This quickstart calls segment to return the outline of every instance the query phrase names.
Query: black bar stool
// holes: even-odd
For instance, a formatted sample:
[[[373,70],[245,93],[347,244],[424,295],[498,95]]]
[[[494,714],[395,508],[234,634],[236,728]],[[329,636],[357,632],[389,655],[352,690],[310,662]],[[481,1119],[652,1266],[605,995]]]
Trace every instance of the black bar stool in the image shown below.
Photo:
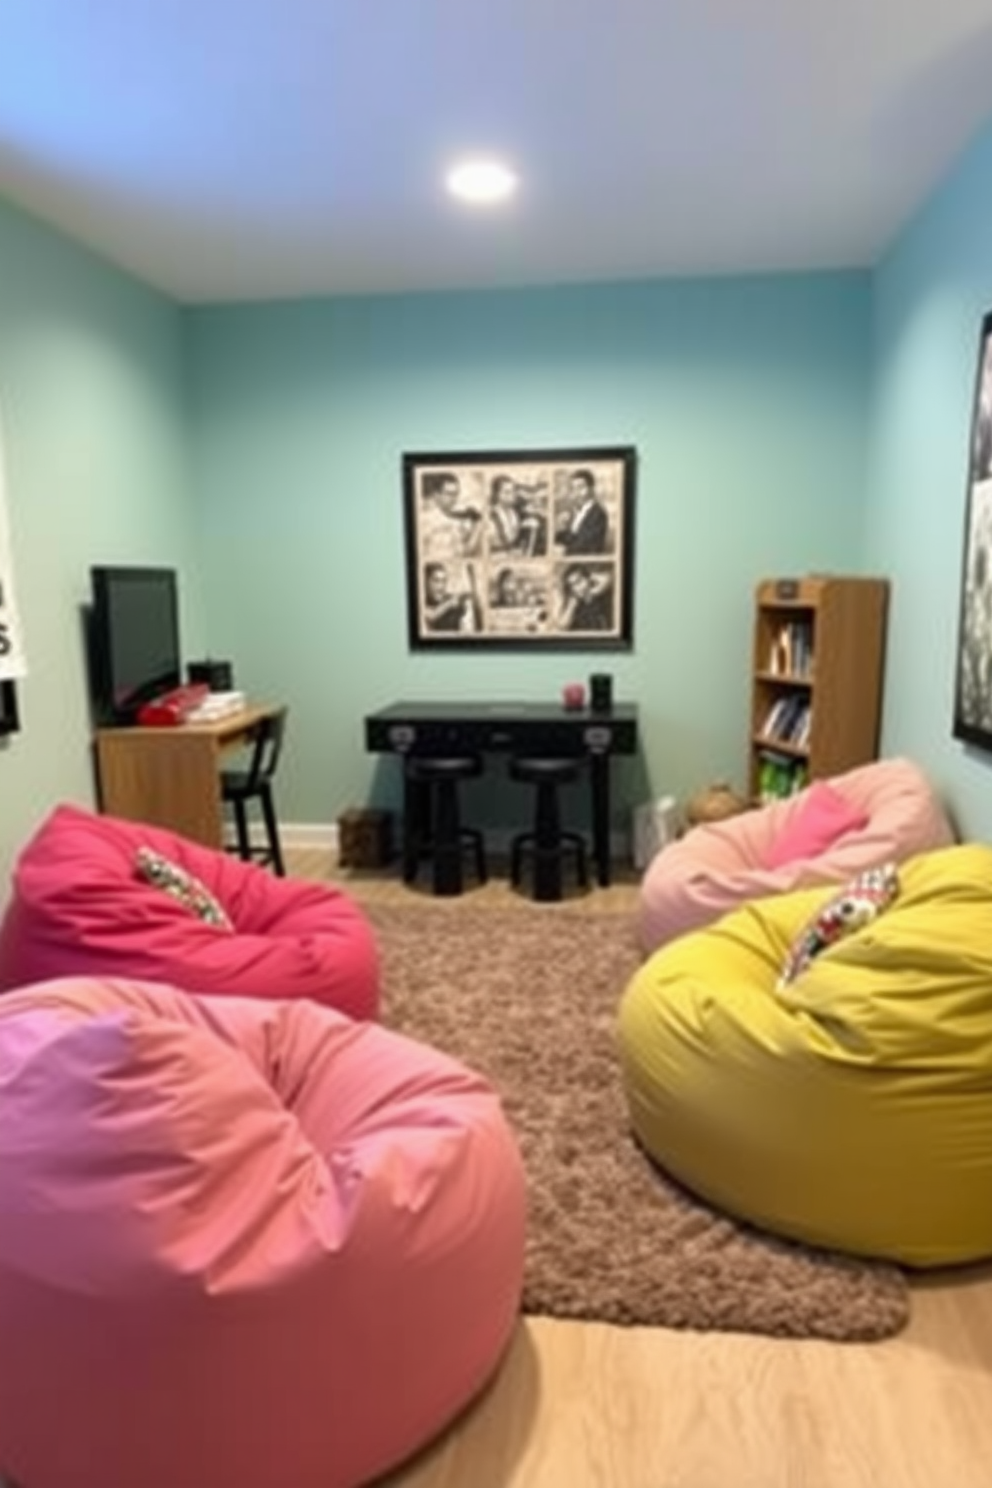
[[[569,856],[574,860],[577,882],[584,889],[588,882],[585,843],[578,833],[563,831],[558,787],[578,779],[583,763],[578,759],[517,757],[511,760],[509,770],[512,779],[536,786],[536,803],[533,829],[516,835],[511,839],[511,881],[516,887],[520,885],[524,857],[529,854],[532,861],[532,881],[533,899],[541,901],[561,900],[563,894],[563,868]]]
[[[483,771],[481,756],[439,757],[409,755],[405,757],[406,817],[404,828],[404,880],[409,883],[415,882],[420,862],[429,857],[432,867],[432,888],[436,895],[457,895],[463,892],[463,855],[467,849],[471,854],[479,884],[488,881],[482,831],[462,826],[458,790],[459,781],[478,776]]]

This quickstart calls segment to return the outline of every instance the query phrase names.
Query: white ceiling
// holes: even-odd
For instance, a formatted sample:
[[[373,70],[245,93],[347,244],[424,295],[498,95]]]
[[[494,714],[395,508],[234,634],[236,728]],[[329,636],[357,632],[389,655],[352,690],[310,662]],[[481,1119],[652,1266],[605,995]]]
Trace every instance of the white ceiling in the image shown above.
[[[862,265],[873,262],[992,108],[992,0],[2,0],[0,7],[0,192],[181,300],[198,301]],[[445,197],[440,178],[454,156],[484,148],[510,160],[523,178],[510,207],[474,212]]]

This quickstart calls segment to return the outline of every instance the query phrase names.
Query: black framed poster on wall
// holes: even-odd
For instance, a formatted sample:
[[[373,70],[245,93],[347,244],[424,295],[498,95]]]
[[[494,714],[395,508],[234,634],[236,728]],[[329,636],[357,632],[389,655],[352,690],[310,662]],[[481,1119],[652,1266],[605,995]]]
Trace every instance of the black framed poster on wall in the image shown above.
[[[557,449],[420,453],[403,455],[403,486],[409,642],[412,648],[484,648],[623,650],[632,646],[634,527],[636,452],[632,446],[593,446]]]
[[[953,726],[954,737],[992,751],[992,311],[984,316],[981,328],[975,378],[967,466],[967,479]]]

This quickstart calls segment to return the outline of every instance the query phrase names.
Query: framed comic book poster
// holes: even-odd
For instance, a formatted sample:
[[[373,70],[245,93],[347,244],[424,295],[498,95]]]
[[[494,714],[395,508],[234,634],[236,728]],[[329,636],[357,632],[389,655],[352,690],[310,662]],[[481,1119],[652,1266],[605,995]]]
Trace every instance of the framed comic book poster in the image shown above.
[[[566,449],[444,453],[407,453],[402,457],[409,643],[413,649],[446,648],[625,650],[632,646],[634,523],[636,452],[632,445]]]
[[[967,481],[956,670],[953,733],[956,739],[992,751],[992,311],[983,317],[976,368],[967,467]]]

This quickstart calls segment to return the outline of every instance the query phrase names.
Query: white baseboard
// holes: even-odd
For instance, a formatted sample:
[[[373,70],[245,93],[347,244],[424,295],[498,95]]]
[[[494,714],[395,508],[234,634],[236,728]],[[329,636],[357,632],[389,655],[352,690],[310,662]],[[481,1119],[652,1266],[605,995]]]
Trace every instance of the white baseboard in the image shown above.
[[[283,845],[290,847],[337,850],[339,834],[337,823],[312,823],[280,822],[279,827],[280,837]]]
[[[336,852],[338,844],[338,830],[335,823],[320,824],[294,823],[279,821],[279,836],[283,848],[306,848]],[[252,846],[263,847],[268,844],[264,824],[261,820],[253,819],[249,826],[249,836]],[[229,821],[225,826],[225,841],[233,841],[233,827]]]

